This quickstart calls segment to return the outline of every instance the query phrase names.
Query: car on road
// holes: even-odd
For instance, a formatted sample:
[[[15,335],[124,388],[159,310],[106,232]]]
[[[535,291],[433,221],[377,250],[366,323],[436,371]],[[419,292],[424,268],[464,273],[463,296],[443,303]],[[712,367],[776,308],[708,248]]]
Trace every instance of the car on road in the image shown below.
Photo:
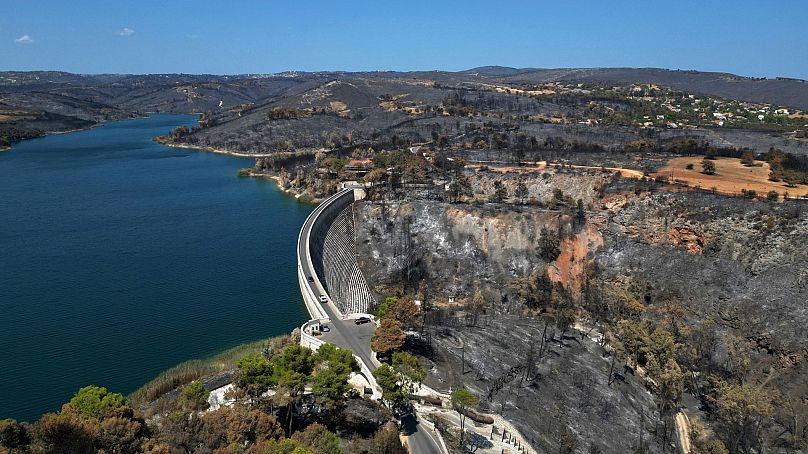
[[[307,276],[307,280],[309,283],[313,283],[314,281],[313,277],[311,276]]]
[[[355,324],[358,325],[359,325],[371,322],[371,320],[370,318],[365,316],[358,317],[360,318],[355,319]]]
[[[324,324],[321,324],[319,330],[322,332],[330,332],[331,330],[329,326]]]
[[[325,304],[326,303],[328,302],[328,297],[325,295],[320,295],[319,300],[320,298],[320,302]]]

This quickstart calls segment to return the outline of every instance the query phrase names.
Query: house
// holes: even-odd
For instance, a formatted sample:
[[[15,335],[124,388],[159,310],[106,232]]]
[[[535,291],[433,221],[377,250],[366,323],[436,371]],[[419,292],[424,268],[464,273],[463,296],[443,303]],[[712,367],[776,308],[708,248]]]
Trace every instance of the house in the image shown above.
[[[358,160],[354,159],[348,162],[345,166],[345,170],[350,171],[365,171],[369,170],[372,166],[372,159],[362,159]]]

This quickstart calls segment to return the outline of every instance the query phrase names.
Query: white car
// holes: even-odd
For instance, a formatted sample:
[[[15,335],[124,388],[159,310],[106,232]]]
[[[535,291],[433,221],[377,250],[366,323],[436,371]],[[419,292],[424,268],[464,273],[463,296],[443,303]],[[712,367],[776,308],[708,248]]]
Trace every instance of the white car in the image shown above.
[[[325,304],[326,303],[328,302],[328,297],[325,295],[320,295],[320,302]]]

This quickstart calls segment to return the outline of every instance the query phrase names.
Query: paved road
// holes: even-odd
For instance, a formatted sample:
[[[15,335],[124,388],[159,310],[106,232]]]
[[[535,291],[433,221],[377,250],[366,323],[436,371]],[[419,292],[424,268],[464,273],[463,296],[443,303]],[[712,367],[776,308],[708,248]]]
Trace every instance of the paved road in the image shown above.
[[[407,415],[401,419],[401,427],[403,431],[407,436],[407,441],[410,453],[441,453],[440,445],[430,431],[425,428],[423,424],[420,424],[414,415]]]
[[[322,339],[327,342],[331,342],[339,347],[350,349],[367,367],[372,373],[377,367],[370,345],[375,328],[374,323],[367,323],[360,325],[356,325],[353,320],[344,320],[332,302],[320,305],[330,320],[328,324],[332,331],[323,335]],[[315,209],[303,225],[298,246],[298,257],[304,276],[312,276],[314,282],[304,282],[316,297],[327,294],[312,266],[307,239],[318,216],[333,199],[351,189],[338,192],[337,196],[325,200],[319,205]],[[412,453],[423,454],[430,454],[442,452],[439,445],[431,433],[414,418],[402,420],[405,431],[408,436],[408,444]]]

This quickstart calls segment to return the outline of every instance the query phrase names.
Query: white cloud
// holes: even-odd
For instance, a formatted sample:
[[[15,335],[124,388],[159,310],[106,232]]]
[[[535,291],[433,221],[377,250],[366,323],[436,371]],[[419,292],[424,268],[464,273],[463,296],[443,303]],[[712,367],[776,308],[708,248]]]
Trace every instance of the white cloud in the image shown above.
[[[116,33],[120,36],[129,36],[134,34],[136,32],[132,29],[127,27],[125,27]]]
[[[15,43],[20,44],[30,44],[34,43],[34,41],[29,35],[25,34],[20,37],[14,40]]]

